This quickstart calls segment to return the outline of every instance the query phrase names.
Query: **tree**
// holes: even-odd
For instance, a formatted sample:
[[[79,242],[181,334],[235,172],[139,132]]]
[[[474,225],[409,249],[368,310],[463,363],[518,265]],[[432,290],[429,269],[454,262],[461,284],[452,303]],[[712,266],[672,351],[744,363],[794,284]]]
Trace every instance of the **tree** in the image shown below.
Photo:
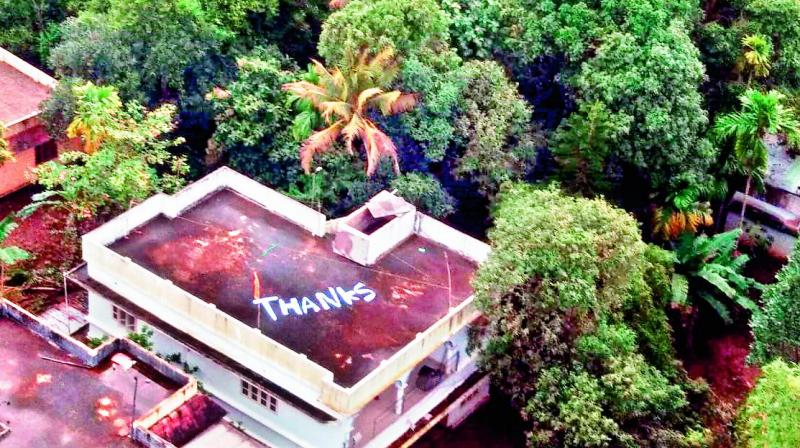
[[[667,343],[666,352],[652,344],[651,330],[667,328],[665,315],[659,311],[659,284],[651,274],[656,267],[659,250],[651,251],[642,240],[634,217],[600,199],[583,199],[565,195],[553,187],[538,189],[528,185],[507,184],[500,194],[495,213],[495,227],[488,232],[493,252],[479,268],[473,283],[477,305],[489,321],[481,351],[481,362],[504,392],[508,393],[531,427],[529,445],[536,447],[669,446],[689,446],[705,437],[698,421],[691,415],[689,385],[682,377]],[[673,368],[661,371],[646,353],[660,352],[660,358]]]
[[[301,81],[284,84],[284,89],[297,97],[310,101],[320,112],[327,127],[313,134],[303,143],[300,153],[301,163],[306,173],[310,173],[314,156],[331,148],[340,137],[344,140],[347,151],[352,155],[355,140],[361,142],[367,157],[366,170],[368,176],[374,174],[382,157],[389,156],[394,160],[395,171],[399,172],[397,161],[397,150],[390,137],[378,128],[369,115],[370,111],[377,110],[386,116],[402,113],[414,107],[417,101],[413,94],[403,93],[397,90],[386,91],[398,74],[398,63],[391,48],[387,48],[372,57],[367,49],[350,57],[347,63],[330,71],[318,61],[314,61],[315,71],[320,80],[316,84],[306,81]]]
[[[391,187],[397,191],[397,194],[409,201],[422,211],[436,218],[442,218],[453,213],[455,200],[443,188],[440,182],[434,176],[417,173],[408,173],[399,176],[391,182]]]
[[[408,57],[441,43],[447,42],[449,18],[436,0],[352,0],[329,16],[323,25],[318,46],[318,53],[328,64],[341,65],[351,56],[366,47],[379,49],[392,48],[399,57]]]
[[[197,1],[157,0],[110,0],[99,7],[90,8],[67,20],[62,27],[62,41],[52,51],[50,62],[56,73],[62,76],[74,76],[104,84],[112,84],[119,88],[123,100],[137,99],[151,105],[178,97],[184,110],[200,108],[202,96],[216,84],[226,79],[232,67],[231,61],[226,55],[226,46],[233,35],[216,19],[220,17],[209,2],[202,5]]]
[[[800,446],[800,368],[795,364],[787,363],[779,359],[764,366],[761,376],[740,411],[737,419],[736,434],[741,447],[746,448],[777,447],[775,448]]]
[[[736,305],[755,314],[759,313],[759,307],[747,296],[752,289],[760,289],[761,285],[756,281],[742,274],[742,269],[749,259],[748,255],[736,255],[735,250],[742,229],[736,229],[709,237],[705,235],[696,236],[685,232],[675,248],[675,273],[672,280],[673,303],[684,305],[701,300],[710,306],[727,323],[731,323],[730,311],[731,305]]]
[[[750,86],[753,77],[761,78],[765,78],[769,75],[773,50],[771,41],[767,37],[760,34],[753,34],[743,37],[741,43],[744,50],[740,63],[741,71],[748,73],[747,85]]]
[[[98,120],[92,122],[92,136],[102,136],[95,151],[90,154],[73,151],[62,153],[58,160],[45,163],[36,168],[37,181],[48,190],[39,199],[52,201],[53,197],[69,211],[71,217],[81,219],[95,216],[98,212],[125,209],[146,198],[157,191],[173,191],[180,187],[188,170],[184,158],[170,153],[169,149],[181,143],[183,139],[163,137],[174,130],[175,105],[165,105],[150,111],[135,103],[127,103],[124,108],[113,113],[114,120]],[[108,96],[78,95],[76,106],[77,111],[98,109],[96,105],[85,104],[101,98],[105,100],[116,97],[116,91],[109,87]],[[76,89],[93,89],[89,83]],[[79,128],[74,121],[69,128]],[[75,120],[81,120],[79,113]]]
[[[776,50],[771,72],[776,81],[796,87],[800,84],[799,72],[800,74],[800,3],[794,0],[741,0],[740,5],[743,18],[739,26],[745,33],[762,35],[770,40],[774,39],[773,45]]]
[[[785,107],[782,103],[785,95],[773,90],[765,93],[755,90],[749,89],[739,98],[741,103],[741,110],[721,115],[715,123],[714,130],[718,138],[722,141],[733,139],[733,159],[731,163],[734,170],[746,175],[745,195],[740,214],[740,227],[743,225],[747,201],[754,178],[760,181],[766,172],[768,155],[767,148],[763,140],[767,134],[784,133],[789,135],[791,139],[796,139],[800,129],[800,123],[793,109]]]
[[[635,34],[613,33],[604,36],[593,58],[581,65],[580,70],[573,80],[582,101],[591,103],[597,101],[604,103],[609,112],[630,121],[630,132],[610,142],[614,150],[613,155],[658,194],[673,191],[684,185],[703,182],[717,151],[705,137],[708,123],[707,113],[703,108],[703,99],[698,89],[704,77],[704,71],[698,51],[684,29],[676,24],[668,28],[650,30],[645,41],[638,40]]]
[[[563,185],[567,186],[570,190],[589,197],[608,188],[606,177],[606,161],[613,150],[612,145],[620,136],[629,133],[630,117],[624,116],[620,117],[610,114],[602,102],[597,101],[591,104],[581,102],[579,111],[569,116],[558,128],[551,139],[550,146],[554,156],[560,167],[559,177]]]
[[[84,151],[89,154],[93,154],[116,128],[121,115],[123,106],[116,90],[110,86],[96,86],[91,82],[73,87],[73,93],[77,100],[78,106],[74,112],[72,120],[67,129],[67,136],[71,138],[80,137],[84,143]]]
[[[3,243],[7,240],[9,236],[18,226],[15,221],[16,217],[13,213],[0,220],[0,298],[5,298],[6,269],[20,261],[30,258],[30,254],[23,249],[16,246],[4,246]]]
[[[766,286],[762,296],[763,302],[763,311],[752,318],[751,323],[754,339],[752,345],[750,357],[752,361],[762,364],[766,363],[779,356],[795,362],[800,362],[800,309],[797,305],[800,300],[800,246],[796,246],[793,253],[788,262],[779,272],[775,283]]]
[[[719,185],[712,183],[710,187],[691,185],[668,195],[664,205],[658,207],[654,210],[652,219],[653,229],[653,235],[666,240],[674,240],[684,233],[695,233],[703,227],[709,227],[714,224],[709,202],[700,199],[705,196],[719,197],[721,189]]]
[[[518,92],[516,84],[508,78],[502,66],[493,61],[469,61],[459,70],[464,82],[454,124],[454,137],[459,149],[456,156],[455,170],[456,174],[470,177],[484,194],[493,195],[504,181],[522,178],[534,164],[537,146],[544,143],[540,135],[531,123],[532,108]]]

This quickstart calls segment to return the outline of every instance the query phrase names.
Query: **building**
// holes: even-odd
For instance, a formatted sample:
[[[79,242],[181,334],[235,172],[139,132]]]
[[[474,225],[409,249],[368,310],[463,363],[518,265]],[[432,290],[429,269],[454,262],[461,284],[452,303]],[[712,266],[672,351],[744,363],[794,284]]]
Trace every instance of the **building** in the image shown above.
[[[746,199],[747,206],[744,223],[744,241],[750,244],[761,244],[770,256],[778,260],[787,260],[795,247],[800,227],[800,159],[790,153],[786,145],[775,135],[769,135],[764,138],[768,151],[768,160],[763,193],[754,189]],[[729,230],[740,226],[741,207],[746,197],[742,192],[736,191],[733,196],[725,217],[725,229]]]
[[[170,439],[181,442],[181,447],[226,446],[241,448],[265,448],[222,421],[225,411],[211,399],[200,393],[197,381],[180,368],[165,361],[127,339],[109,339],[94,349],[53,327],[9,301],[0,298],[0,421],[0,446],[38,448],[57,446],[91,448],[134,448],[138,446],[165,448],[176,447]]]
[[[474,356],[467,351],[467,328],[480,317],[473,305],[470,282],[478,264],[488,256],[488,246],[423,214],[398,197],[384,191],[347,217],[328,221],[324,215],[227,168],[220,169],[173,195],[157,195],[83,237],[83,254],[86,264],[71,275],[89,291],[89,321],[92,334],[120,336],[147,326],[155,330],[155,351],[187,362],[206,390],[225,405],[230,420],[238,422],[247,433],[271,447],[306,447],[323,448],[407,446],[436,423],[457,424],[488,397],[488,379],[477,371]]]
[[[30,183],[30,170],[40,164],[58,156],[59,144],[51,138],[39,119],[40,105],[50,94],[56,83],[54,79],[0,47],[0,103],[0,124],[5,138],[14,154],[16,160],[0,166],[0,196],[13,192]]]

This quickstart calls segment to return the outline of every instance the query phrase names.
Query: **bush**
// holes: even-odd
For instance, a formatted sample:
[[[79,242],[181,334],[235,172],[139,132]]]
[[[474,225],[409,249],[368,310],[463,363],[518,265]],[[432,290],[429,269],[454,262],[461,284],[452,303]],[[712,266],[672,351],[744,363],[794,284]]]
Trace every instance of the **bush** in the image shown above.
[[[736,430],[737,437],[742,448],[792,448],[800,446],[800,368],[795,364],[787,363],[779,359],[770,363],[763,368],[761,377],[739,413]]]
[[[441,218],[454,213],[454,200],[443,188],[441,184],[437,179],[430,175],[415,173],[409,173],[400,176],[391,183],[392,188],[396,189],[399,195],[415,205],[420,210],[436,218]]]
[[[762,296],[763,302],[762,312],[754,315],[751,323],[754,339],[750,356],[753,361],[764,364],[774,358],[781,356],[796,362],[800,361],[800,300],[800,246],[796,246],[789,261],[778,274],[776,282],[767,286]]]

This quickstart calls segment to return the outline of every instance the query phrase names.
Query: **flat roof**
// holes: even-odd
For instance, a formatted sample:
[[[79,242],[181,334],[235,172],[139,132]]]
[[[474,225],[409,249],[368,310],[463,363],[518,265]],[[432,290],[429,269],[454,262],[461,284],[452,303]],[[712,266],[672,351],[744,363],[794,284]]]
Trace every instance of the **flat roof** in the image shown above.
[[[40,104],[50,95],[50,88],[42,84],[5,62],[0,61],[0,122],[7,124],[28,116],[38,111]]]
[[[0,441],[0,447],[50,448],[57,446],[79,446],[85,448],[130,447],[136,446],[127,435],[131,419],[135,376],[139,377],[137,394],[136,417],[140,417],[176,390],[177,386],[173,385],[139,362],[129,372],[115,366],[108,360],[93,368],[80,367],[68,354],[9,319],[0,318],[0,421],[9,423],[11,432]]]
[[[477,266],[472,261],[425,238],[412,236],[371,266],[366,267],[335,254],[332,249],[332,237],[317,237],[228,188],[208,195],[173,219],[159,215],[110,245],[111,249],[248,325],[255,327],[259,319],[262,333],[331,371],[337,384],[349,388],[445,315],[454,307],[473,295],[470,283]],[[260,282],[260,297],[279,296],[280,300],[271,302],[270,311],[253,303],[254,271]]]

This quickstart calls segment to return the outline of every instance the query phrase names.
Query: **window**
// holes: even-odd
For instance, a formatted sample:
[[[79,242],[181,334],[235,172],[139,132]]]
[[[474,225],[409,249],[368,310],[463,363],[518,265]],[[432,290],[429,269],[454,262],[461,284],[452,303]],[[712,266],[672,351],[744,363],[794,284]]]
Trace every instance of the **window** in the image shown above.
[[[278,401],[277,397],[272,394],[263,388],[244,379],[241,379],[241,393],[266,408],[276,413]]]
[[[136,318],[122,309],[117,307],[118,306],[113,306],[112,310],[113,318],[129,332],[136,332],[137,322]]]
[[[58,150],[57,145],[55,141],[51,139],[44,143],[35,147],[35,161],[36,165],[42,164],[55,158],[58,156]]]

